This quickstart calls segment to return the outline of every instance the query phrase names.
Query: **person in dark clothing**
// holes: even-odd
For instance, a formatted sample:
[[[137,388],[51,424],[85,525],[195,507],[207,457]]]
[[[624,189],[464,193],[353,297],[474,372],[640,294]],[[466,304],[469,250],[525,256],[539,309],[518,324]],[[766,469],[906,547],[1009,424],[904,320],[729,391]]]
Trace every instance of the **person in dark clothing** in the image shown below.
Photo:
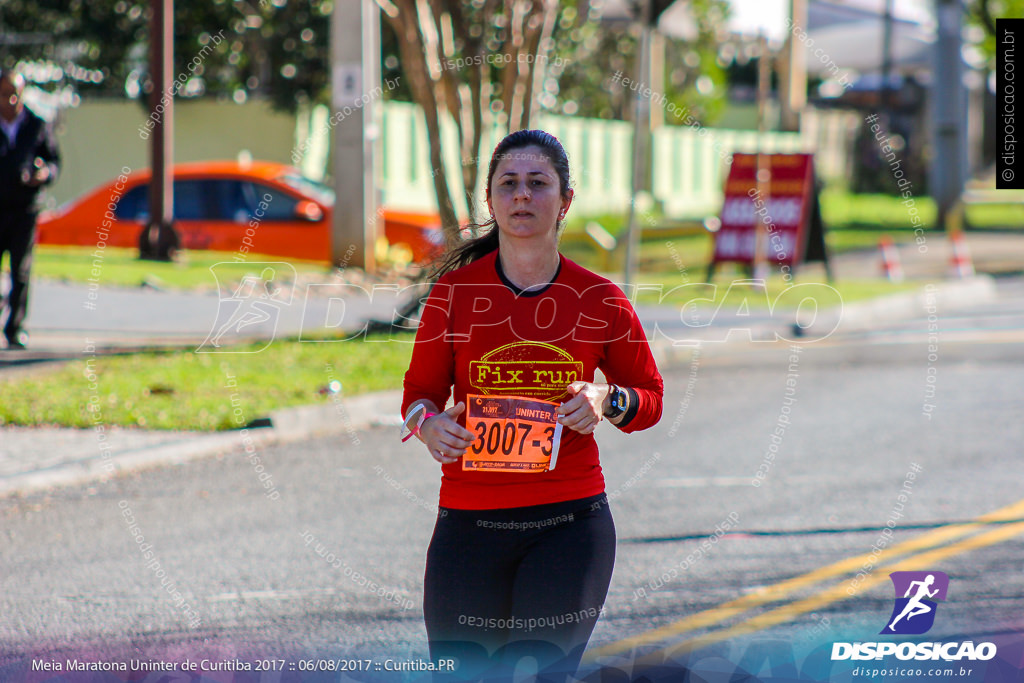
[[[59,155],[54,134],[50,126],[25,107],[22,99],[24,80],[21,74],[4,69],[0,74],[0,262],[5,252],[9,255],[11,287],[7,299],[8,316],[3,330],[9,349],[25,348],[28,338],[22,327],[27,311],[29,281],[39,205],[38,198],[41,187],[55,181],[59,168]]]

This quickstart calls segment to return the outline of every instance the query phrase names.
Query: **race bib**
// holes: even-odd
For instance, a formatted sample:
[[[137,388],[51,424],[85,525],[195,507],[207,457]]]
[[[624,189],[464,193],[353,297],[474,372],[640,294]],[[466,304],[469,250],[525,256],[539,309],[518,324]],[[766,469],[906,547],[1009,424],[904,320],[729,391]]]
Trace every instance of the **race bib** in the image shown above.
[[[499,472],[544,472],[555,468],[562,427],[556,420],[558,403],[522,397],[467,394],[467,427],[476,437],[463,456],[463,470]]]

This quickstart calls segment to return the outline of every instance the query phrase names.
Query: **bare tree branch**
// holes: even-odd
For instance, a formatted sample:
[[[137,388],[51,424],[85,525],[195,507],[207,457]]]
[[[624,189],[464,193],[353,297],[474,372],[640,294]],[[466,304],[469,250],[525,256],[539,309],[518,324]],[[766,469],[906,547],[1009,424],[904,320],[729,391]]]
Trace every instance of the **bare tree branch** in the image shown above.
[[[458,236],[459,226],[443,166],[442,149],[440,135],[440,113],[438,99],[428,60],[428,43],[431,39],[424,37],[416,6],[416,0],[393,0],[398,12],[394,17],[386,15],[399,38],[399,50],[410,90],[423,112],[427,128],[432,176],[438,203],[438,209],[447,239],[453,241]]]
[[[492,76],[496,73],[502,84],[499,97],[506,116],[507,130],[512,131],[529,125],[536,106],[538,51],[551,51],[551,39],[558,13],[559,0],[487,0],[471,5],[460,2],[443,3],[430,0],[377,0],[399,38],[399,52],[412,97],[423,110],[428,132],[432,173],[440,211],[447,238],[451,241],[458,239],[459,228],[443,163],[441,123],[445,115],[450,115],[455,125],[460,156],[461,180],[471,222],[475,222],[477,206],[476,188],[480,173],[480,147],[486,127],[491,126]],[[489,43],[497,43],[497,49],[488,50]]]

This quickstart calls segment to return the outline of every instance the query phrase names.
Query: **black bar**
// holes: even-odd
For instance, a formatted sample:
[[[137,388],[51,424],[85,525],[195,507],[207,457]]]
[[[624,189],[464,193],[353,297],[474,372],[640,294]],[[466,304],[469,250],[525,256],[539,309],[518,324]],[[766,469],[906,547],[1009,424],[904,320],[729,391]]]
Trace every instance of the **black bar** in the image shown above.
[[[997,18],[996,23],[996,138],[997,172],[996,189],[1024,189],[1024,131],[1018,122],[1024,120],[1019,114],[1016,98],[1017,93],[1024,95],[1024,75],[1020,58],[1016,55],[1016,48],[1024,45],[1024,18]],[[1018,93],[1018,87],[1023,89]]]

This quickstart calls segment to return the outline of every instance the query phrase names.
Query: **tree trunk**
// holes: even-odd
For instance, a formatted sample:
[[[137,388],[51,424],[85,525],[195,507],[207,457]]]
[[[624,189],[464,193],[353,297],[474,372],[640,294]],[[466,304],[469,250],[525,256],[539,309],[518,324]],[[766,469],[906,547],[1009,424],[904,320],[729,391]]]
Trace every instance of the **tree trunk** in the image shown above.
[[[399,48],[404,69],[413,96],[423,111],[427,132],[431,165],[431,172],[441,221],[447,242],[453,243],[457,240],[460,228],[454,207],[443,163],[439,104],[436,89],[436,84],[429,71],[426,42],[420,27],[416,4],[410,0],[400,0],[394,4],[398,11],[394,16],[386,11],[386,16],[399,37]]]

